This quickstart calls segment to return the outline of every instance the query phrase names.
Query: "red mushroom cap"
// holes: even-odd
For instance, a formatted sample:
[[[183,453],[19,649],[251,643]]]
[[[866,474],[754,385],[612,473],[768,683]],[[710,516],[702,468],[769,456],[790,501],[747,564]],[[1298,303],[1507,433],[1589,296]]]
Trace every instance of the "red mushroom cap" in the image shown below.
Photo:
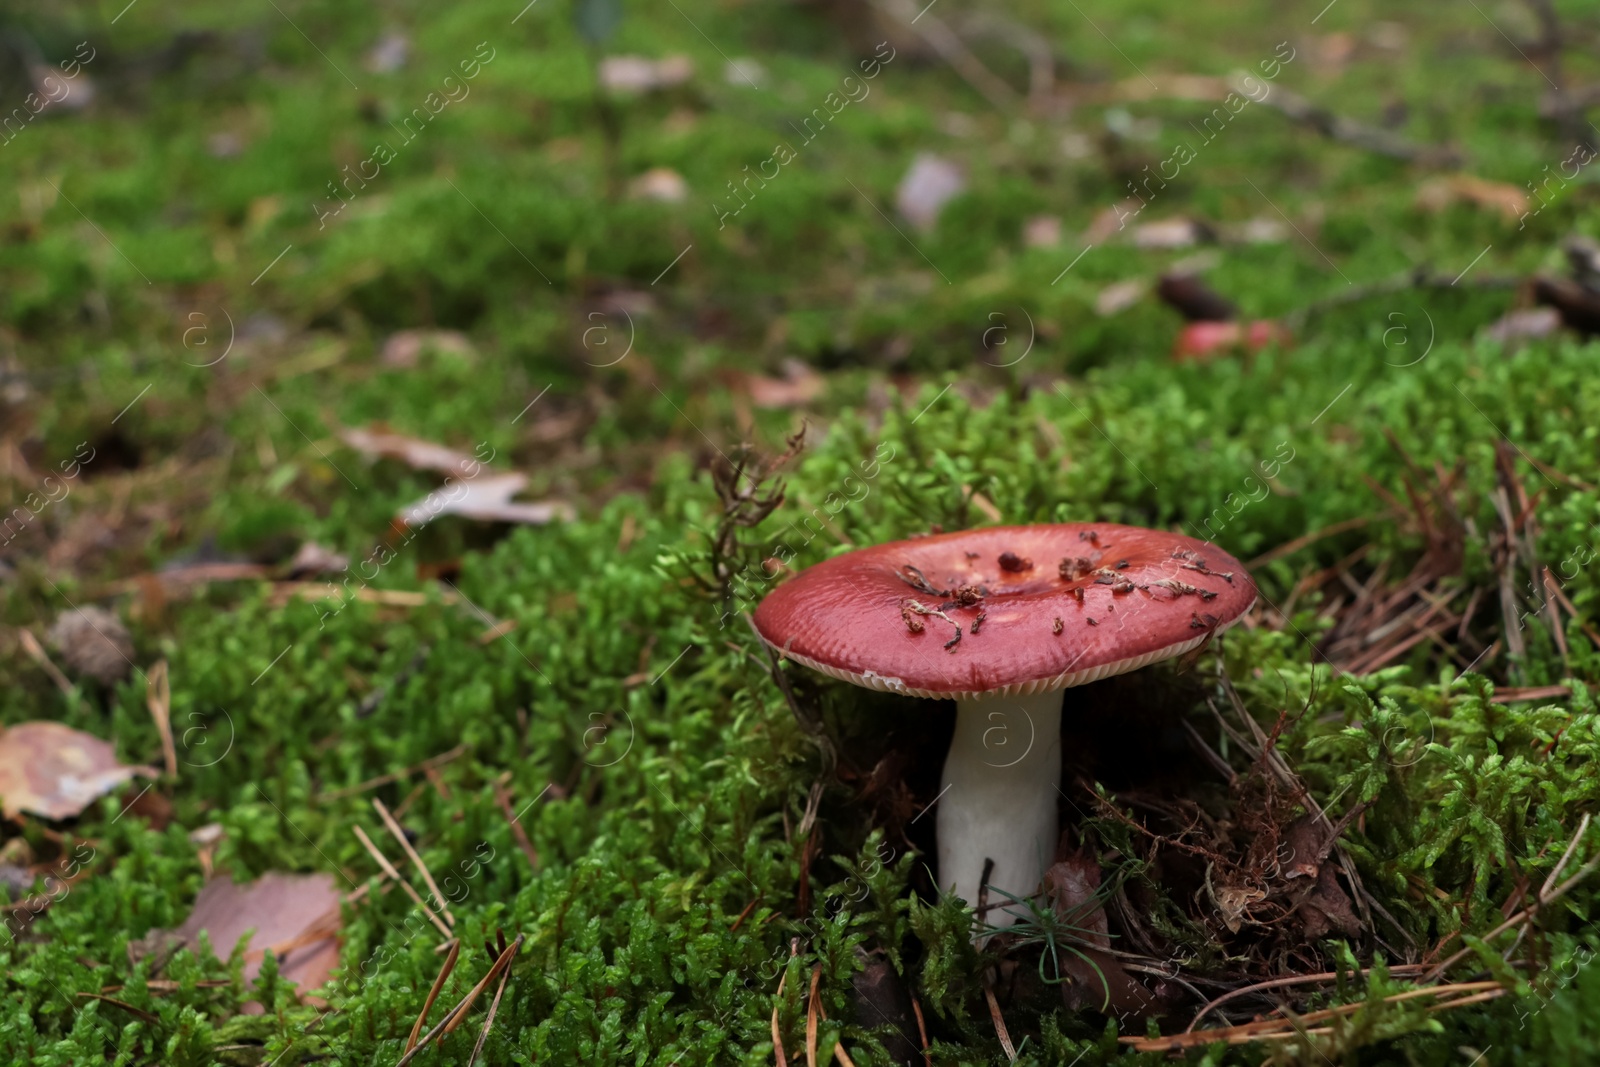
[[[791,660],[856,685],[913,696],[964,700],[985,695],[1018,695],[1076,686],[1189,652],[1238,620],[1257,598],[1255,584],[1238,561],[1209,543],[1167,532],[1105,522],[984,528],[895,542],[846,553],[810,567],[769,594],[755,611],[754,624],[764,640]]]

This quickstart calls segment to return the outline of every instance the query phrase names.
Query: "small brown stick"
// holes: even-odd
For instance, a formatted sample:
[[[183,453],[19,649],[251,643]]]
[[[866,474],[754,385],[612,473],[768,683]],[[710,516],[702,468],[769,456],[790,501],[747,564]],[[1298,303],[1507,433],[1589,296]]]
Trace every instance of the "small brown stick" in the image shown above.
[[[736,932],[752,912],[761,899],[760,894],[749,902],[739,914],[730,928],[730,933]]]
[[[44,649],[31,632],[24,628],[18,630],[19,640],[27,654],[44,670],[64,695],[71,696],[75,691],[73,684],[53,663]]]
[[[1017,1058],[1017,1053],[1012,1043],[991,984],[986,979],[984,991],[992,1021],[1002,1047],[1010,1062],[1015,1062]]]
[[[173,779],[177,777],[178,772],[174,741],[170,721],[170,687],[167,660],[161,659],[147,673],[147,706],[160,736],[167,772]]]
[[[1346,143],[1391,158],[1428,165],[1447,165],[1459,162],[1460,154],[1453,148],[1417,145],[1387,130],[1367,125],[1334,113],[1281,86],[1274,86],[1268,95],[1261,98],[1260,102],[1294,120],[1308,126],[1330,139]],[[1248,83],[1248,75],[1236,74],[1230,79],[1230,88],[1243,93]]]
[[[482,992],[509,964],[525,940],[525,935],[519,934],[515,940],[500,956],[485,976],[435,1027],[422,1037],[417,1046],[408,1052],[394,1066],[404,1067],[435,1039],[453,1031]]]
[[[1541,909],[1557,900],[1600,865],[1600,856],[1592,859],[1565,881],[1551,888],[1549,879],[1533,904],[1507,919],[1503,923],[1481,936],[1481,940],[1487,942],[1529,919]],[[1435,966],[1424,976],[1424,980],[1436,980],[1449,968],[1471,953],[1471,948],[1463,948]],[[1564,868],[1577,843],[1589,825],[1589,817],[1585,815],[1566,852],[1553,872],[1553,876]]]
[[[911,997],[914,1012],[916,1019],[925,1063],[925,1067],[932,1067],[932,1062],[924,1016],[918,1000],[914,994]]]
[[[148,1024],[159,1024],[160,1020],[158,1016],[118,999],[100,993],[84,992],[79,992],[75,995],[82,998],[92,999],[113,1005],[126,1011]]]
[[[775,995],[771,1018],[771,1031],[774,1044],[776,1067],[789,1067],[781,1036],[779,1021],[779,1007],[786,981],[787,973],[786,968],[780,977],[780,984]],[[794,937],[791,941],[791,959],[797,954],[798,950],[799,939]]]
[[[1238,774],[1205,740],[1188,720],[1180,720],[1197,752],[1220,773],[1231,786],[1238,781]]]
[[[397,840],[402,849],[420,873],[425,883],[439,903],[439,908],[446,923],[453,928],[455,921],[444,896],[427,867],[413,848],[403,831],[380,799],[373,798],[371,803],[391,833]]]
[[[410,1034],[405,1049],[406,1053],[415,1048],[429,1014],[449,975],[453,970],[459,955],[461,941],[457,938],[452,938],[448,943],[448,954],[433,984]]]
[[[834,1059],[843,1067],[855,1067],[853,1059],[849,1056],[840,1040],[836,1040],[833,1049]],[[828,1018],[825,1010],[818,1001],[816,1009],[818,1015],[824,1022]],[[814,975],[814,984],[816,978],[820,973],[821,964],[818,963]]]
[[[371,840],[359,824],[353,826],[354,832],[363,845],[383,870],[386,875],[396,881],[412,900],[425,914],[446,939],[453,937],[452,931],[442,921],[432,909],[428,908],[414,888],[400,874]]]
[[[1202,1018],[1225,1002],[1240,997],[1272,989],[1336,979],[1341,977],[1341,972],[1323,972],[1318,974],[1300,975],[1260,982],[1233,990],[1206,1003],[1194,1017],[1184,1033],[1193,1032]],[[1427,964],[1400,964],[1388,968],[1390,974],[1408,974],[1426,970]],[[1357,971],[1352,977],[1370,973],[1370,969],[1365,972]]]
[[[508,966],[501,974],[499,983],[477,1042],[467,1063],[467,1067],[473,1067],[486,1041],[494,1022],[503,993],[510,976],[510,970]]]
[[[1366,1007],[1365,1000],[1307,1014],[1260,1020],[1228,1027],[1184,1032],[1167,1038],[1121,1037],[1118,1042],[1130,1045],[1137,1051],[1165,1051],[1199,1047],[1219,1041],[1237,1045],[1254,1041],[1287,1039],[1302,1034],[1331,1033],[1331,1028],[1307,1029],[1305,1024],[1325,1021],[1352,1014]],[[1456,993],[1477,993],[1487,1000],[1503,994],[1508,990],[1498,981],[1482,981],[1407,990],[1383,998],[1384,1003],[1394,1003],[1426,996],[1444,996]],[[1432,1005],[1431,1011],[1477,1001],[1477,997],[1463,997]]]
[[[1336,826],[1299,777],[1289,766],[1248,711],[1225,671],[1219,671],[1219,679],[1222,687],[1236,713],[1255,736],[1257,755],[1298,802],[1302,803],[1313,816],[1324,824],[1329,832],[1332,851],[1351,886],[1357,890],[1354,901],[1366,926],[1384,947],[1390,947],[1378,937],[1372,917],[1373,910],[1387,919],[1414,952],[1417,945],[1409,932],[1367,891],[1352,861],[1337,840],[1344,826]],[[1228,732],[1249,752],[1251,748],[1227,723],[1212,703],[1213,713]]]
[[[936,16],[927,15],[926,10],[919,14],[911,0],[871,0],[873,6],[883,14],[898,22],[909,31],[918,33],[951,68],[998,111],[1004,114],[1014,114],[1018,109],[1019,95],[1010,85],[991,71],[972,51],[959,35]],[[921,19],[924,25],[915,25]]]
[[[537,851],[520,822],[519,818],[512,810],[509,792],[500,780],[495,780],[494,785],[496,800],[506,817],[519,848],[528,859],[533,870],[537,872],[540,867],[540,859]]]
[[[816,1055],[818,1020],[818,994],[821,971],[820,961],[814,967],[811,979],[808,1002],[805,1051],[807,1067],[816,1067]]]
[[[430,758],[413,767],[375,777],[354,785],[319,794],[315,799],[322,802],[360,793],[376,787],[407,778],[414,774],[431,767],[438,767],[459,757],[467,752],[468,748],[467,744],[461,744],[444,753]]]
[[[1363,515],[1355,518],[1342,521],[1304,535],[1282,544],[1250,560],[1246,569],[1252,569],[1291,554],[1319,540],[1365,526],[1371,520]]]

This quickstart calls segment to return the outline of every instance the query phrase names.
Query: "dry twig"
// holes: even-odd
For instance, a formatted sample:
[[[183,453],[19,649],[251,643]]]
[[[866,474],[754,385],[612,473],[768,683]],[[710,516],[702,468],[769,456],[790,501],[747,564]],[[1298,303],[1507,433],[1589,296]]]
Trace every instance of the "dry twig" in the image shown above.
[[[388,829],[398,842],[404,852],[421,874],[422,878],[439,904],[439,910],[447,924],[453,928],[455,921],[444,896],[427,867],[410,843],[404,832],[379,798],[373,798],[371,803]]]

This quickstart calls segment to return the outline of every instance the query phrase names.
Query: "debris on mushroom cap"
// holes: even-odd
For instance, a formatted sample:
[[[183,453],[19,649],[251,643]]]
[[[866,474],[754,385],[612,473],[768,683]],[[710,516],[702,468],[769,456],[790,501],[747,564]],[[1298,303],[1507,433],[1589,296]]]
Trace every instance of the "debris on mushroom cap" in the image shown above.
[[[1033,568],[1033,560],[1021,557],[1008,551],[1001,554],[998,560],[1000,568],[1004,571],[1011,573],[1019,573],[1028,571]]]
[[[1098,523],[1000,527],[934,535],[848,552],[807,569],[773,590],[755,611],[754,622],[763,639],[793,661],[855,684],[913,696],[967,697],[991,694],[1022,695],[1082,684],[1192,651],[1237,620],[1255,600],[1255,587],[1242,565],[1212,545],[1170,532]],[[1071,605],[1097,630],[1077,630],[1070,642],[1054,627]],[[1018,560],[1058,559],[1056,569],[1005,570],[1000,560],[1008,555]],[[951,625],[953,633],[929,625],[929,615]],[[1115,555],[1100,565],[1102,552],[1115,545]],[[1204,601],[1205,616],[1191,610]]]
[[[1063,620],[1058,615],[1054,620],[1052,631],[1055,634],[1059,634],[1063,632],[1064,626]]]
[[[1080,557],[1063,557],[1058,566],[1060,577],[1066,580],[1075,580],[1088,574],[1094,569],[1094,563],[1090,558],[1078,556]]]

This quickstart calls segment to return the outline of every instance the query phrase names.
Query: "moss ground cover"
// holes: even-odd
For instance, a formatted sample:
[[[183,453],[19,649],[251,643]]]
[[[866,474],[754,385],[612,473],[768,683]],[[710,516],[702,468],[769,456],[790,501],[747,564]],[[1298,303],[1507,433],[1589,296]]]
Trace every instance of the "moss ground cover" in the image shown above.
[[[1565,67],[1505,47],[1541,32],[1522,8],[1408,14],[1347,0],[1322,15],[1265,7],[1017,4],[1002,19],[1055,54],[1051,88],[1030,107],[1027,51],[935,7],[1011,94],[993,102],[906,24],[850,5],[629,7],[608,35],[599,8],[309,4],[257,11],[194,3],[0,14],[10,47],[81,63],[97,99],[5,130],[0,201],[0,473],[17,527],[5,529],[0,724],[50,718],[111,741],[127,762],[162,762],[147,674],[166,661],[178,772],[107,795],[72,822],[6,821],[4,859],[24,870],[4,942],[0,1047],[8,1063],[397,1063],[442,963],[441,935],[379,869],[351,828],[382,835],[372,798],[393,809],[450,898],[462,954],[428,1026],[489,970],[483,942],[523,935],[482,1062],[748,1064],[803,1060],[814,1005],[817,1055],[885,1065],[905,1043],[937,1064],[1009,1062],[986,987],[1019,1063],[1167,1062],[1120,1039],[1179,1032],[1212,996],[1284,975],[1343,972],[1292,1001],[1301,1013],[1358,1005],[1298,1039],[1186,1050],[1190,1062],[1582,1063],[1599,1040],[1593,886],[1580,878],[1515,934],[1487,935],[1591,860],[1596,723],[1600,396],[1593,345],[1567,332],[1508,347],[1482,330],[1526,297],[1515,280],[1563,268],[1561,239],[1595,230],[1587,173],[1544,185],[1574,147],[1541,105],[1546,72],[1580,85],[1596,25],[1580,5],[1557,5]],[[1251,562],[1263,605],[1196,662],[1102,686],[1127,719],[1087,720],[1062,801],[1097,869],[1126,973],[1169,1007],[1136,1011],[1071,966],[1078,935],[1039,916],[1036,940],[974,949],[963,909],[939,896],[927,868],[948,711],[783,670],[787,696],[743,617],[775,577],[850,547],[976,524],[1093,520],[1183,529]],[[181,925],[212,873],[327,872],[345,894],[338,968],[309,1001],[268,960],[248,985],[242,947],[147,954],[151,933]],[[1246,716],[1329,815],[1363,888],[1350,929],[1220,923],[1215,891],[1257,833],[1288,833],[1308,806],[1253,756]],[[1200,364],[1167,358],[1179,320],[1149,297],[1113,315],[1095,310],[1106,286],[1155,276],[1197,252],[1143,248],[1103,219],[1120,206],[1130,226],[1183,215],[1230,233],[1252,221],[1276,224],[1283,239],[1210,247],[1207,278],[1249,317],[1293,317],[1294,344]],[[343,431],[381,425],[527,475],[526,498],[569,502],[572,520],[520,527],[449,516],[397,533],[393,516],[439,488],[438,473],[356,450]],[[1291,55],[1272,82],[1460,162],[1406,162],[1321,136],[1261,102],[1206,127],[1215,104],[1175,87]],[[121,682],[56,684],[23,643],[73,604],[109,605],[130,625],[136,667]],[[958,161],[968,184],[928,232],[894,214],[894,187],[920,150]],[[635,96],[595,88],[604,55],[691,56],[689,81]],[[1462,200],[1427,208],[1417,189],[1456,172],[1544,194],[1521,219]],[[805,423],[804,445],[760,484],[777,506],[729,523],[730,462],[772,463]],[[352,571],[291,590],[284,564],[305,540],[347,555]],[[411,1062],[466,1062],[493,989],[457,1030]],[[857,980],[886,968],[914,1015],[864,1012]],[[1468,1003],[1399,996],[1461,949],[1448,974]],[[161,570],[221,563],[258,568],[243,578],[174,586]],[[826,104],[883,40],[894,54],[846,107]],[[632,191],[652,167],[680,174],[692,195],[667,203]],[[1402,592],[1391,615],[1417,637],[1402,648],[1362,611]],[[741,184],[782,142],[796,157],[760,186]],[[1142,184],[1182,142],[1195,157],[1160,187]],[[368,55],[390,31],[411,43],[397,69]],[[1069,234],[1051,248],[1021,239],[1040,214]],[[1131,751],[1127,722],[1160,712],[1149,750]],[[1234,778],[1205,763],[1173,723],[1187,723]],[[77,856],[71,886],[31,881]],[[1422,268],[1442,284],[1376,286]],[[15,70],[0,81],[19,105],[31,89]]]

